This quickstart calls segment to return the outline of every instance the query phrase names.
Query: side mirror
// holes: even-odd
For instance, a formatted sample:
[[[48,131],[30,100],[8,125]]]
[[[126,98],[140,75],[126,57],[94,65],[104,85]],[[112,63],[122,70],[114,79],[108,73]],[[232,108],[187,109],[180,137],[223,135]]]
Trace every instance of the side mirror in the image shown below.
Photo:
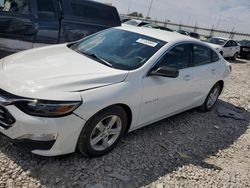
[[[152,70],[149,74],[149,76],[158,76],[172,78],[177,78],[179,75],[179,71],[173,68],[172,68],[165,66],[161,66],[157,68]]]

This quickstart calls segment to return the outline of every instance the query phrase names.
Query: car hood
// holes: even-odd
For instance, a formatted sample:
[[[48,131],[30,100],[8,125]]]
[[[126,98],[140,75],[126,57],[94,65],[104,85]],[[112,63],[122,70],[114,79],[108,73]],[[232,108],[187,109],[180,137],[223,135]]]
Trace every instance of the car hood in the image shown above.
[[[215,49],[222,49],[223,47],[219,45],[211,43],[206,42],[206,44],[210,46]]]
[[[0,68],[0,88],[14,94],[29,97],[27,96],[42,95],[43,93],[54,92],[71,92],[82,91],[114,84],[124,81],[129,71],[118,70],[102,64],[76,52],[70,49],[65,45],[58,45],[36,49],[26,51],[12,55],[2,60],[2,68]]]

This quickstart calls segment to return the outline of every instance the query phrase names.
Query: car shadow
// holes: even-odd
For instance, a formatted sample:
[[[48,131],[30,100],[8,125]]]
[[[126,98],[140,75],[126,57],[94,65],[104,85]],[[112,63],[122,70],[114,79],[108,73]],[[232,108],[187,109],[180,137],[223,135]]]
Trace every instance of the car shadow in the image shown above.
[[[227,59],[230,63],[237,64],[246,64],[250,62],[250,60],[243,59],[237,58],[236,60],[232,60],[227,58],[226,61]]]
[[[84,187],[98,183],[106,187],[137,187],[147,185],[183,166],[184,165],[192,164],[211,169],[221,170],[224,167],[206,163],[205,159],[232,145],[241,135],[245,133],[250,121],[250,112],[226,102],[219,100],[217,107],[224,107],[239,113],[245,117],[245,120],[237,120],[223,117],[219,117],[216,108],[207,113],[201,113],[194,109],[156,123],[128,134],[116,148],[110,153],[105,156],[99,158],[89,159],[82,157],[79,153],[58,157],[49,158],[36,156],[28,153],[20,148],[8,143],[4,143],[0,144],[0,151],[25,171],[29,171],[29,176],[38,181],[43,185],[49,187]]]

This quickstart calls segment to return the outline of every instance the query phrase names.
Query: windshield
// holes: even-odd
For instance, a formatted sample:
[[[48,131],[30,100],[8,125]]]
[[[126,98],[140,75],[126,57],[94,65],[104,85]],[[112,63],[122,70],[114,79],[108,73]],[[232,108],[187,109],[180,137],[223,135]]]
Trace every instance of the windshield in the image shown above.
[[[166,42],[150,37],[143,35],[119,29],[112,28],[93,35],[82,40],[72,45],[71,48],[76,51],[91,58],[93,58],[99,62],[111,67],[118,69],[127,70],[133,70],[138,68],[145,64],[158,50],[166,44]]]
[[[154,24],[147,24],[142,27],[153,28],[157,28],[158,26]]]
[[[228,41],[227,40],[219,38],[211,38],[207,40],[209,41],[208,42],[213,44],[222,45],[220,46],[226,45],[224,44]]]
[[[124,23],[125,24],[126,24],[134,26],[138,26],[139,22],[134,20],[130,20]]]

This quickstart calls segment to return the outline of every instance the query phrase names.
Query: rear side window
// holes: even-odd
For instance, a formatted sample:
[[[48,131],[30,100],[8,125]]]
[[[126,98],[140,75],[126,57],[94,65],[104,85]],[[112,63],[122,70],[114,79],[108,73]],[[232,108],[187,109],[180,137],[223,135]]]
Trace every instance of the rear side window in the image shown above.
[[[51,0],[38,0],[38,6],[37,4],[38,8],[38,12],[53,12],[55,11],[53,1]]]
[[[216,52],[215,52],[211,50],[212,58],[212,62],[217,62],[219,59],[219,57]]]
[[[9,12],[11,12],[17,14],[30,14],[30,4],[29,0],[0,0],[0,11]]]
[[[37,7],[38,5],[38,15],[41,16],[54,16],[55,14],[55,9],[54,4],[52,0],[38,0],[37,3],[38,1]]]
[[[211,51],[210,49],[206,47],[201,45],[195,45],[197,44],[193,45],[193,66],[196,66],[203,65],[211,63]]]
[[[81,4],[76,2],[72,2],[71,5],[72,11],[73,9],[73,14],[77,16],[82,17],[86,19],[90,19],[93,20],[93,19],[106,21],[110,22],[109,21],[114,19],[114,15],[112,10],[102,9],[98,7],[90,6],[85,4]]]
[[[162,57],[158,63],[158,66],[166,66],[172,68],[174,68],[178,70],[186,68],[190,65],[189,64],[191,58],[192,50],[191,50],[192,45],[188,44],[183,44],[177,46],[172,49]]]

